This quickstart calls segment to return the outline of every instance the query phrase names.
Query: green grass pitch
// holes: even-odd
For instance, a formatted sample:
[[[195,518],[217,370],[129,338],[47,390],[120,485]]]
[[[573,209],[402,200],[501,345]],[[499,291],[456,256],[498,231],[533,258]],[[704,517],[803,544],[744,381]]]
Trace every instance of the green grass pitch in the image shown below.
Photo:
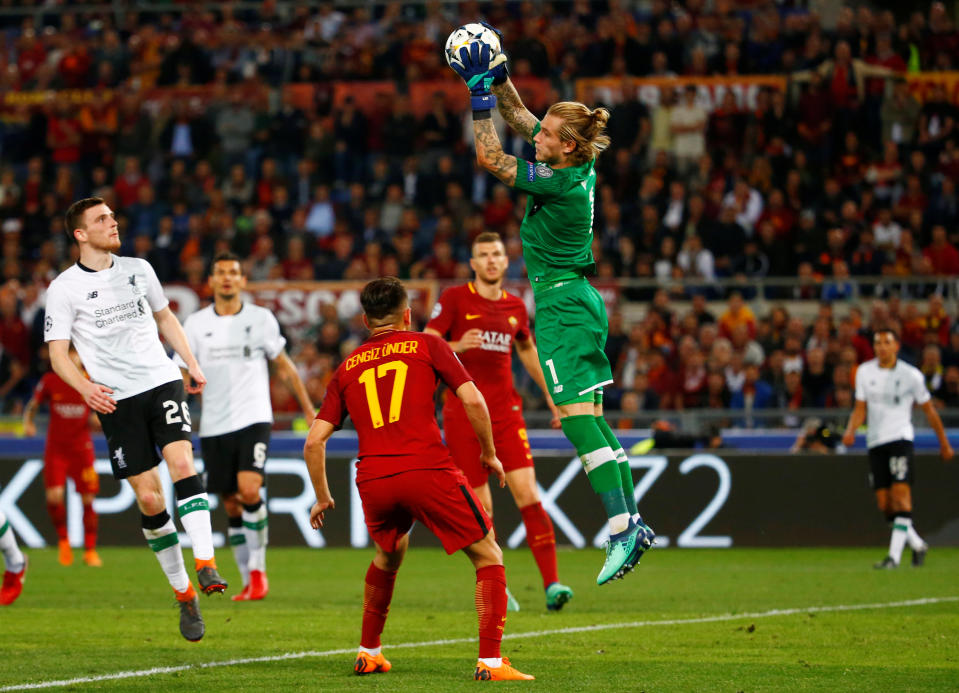
[[[639,569],[624,580],[600,588],[594,584],[603,556],[598,550],[559,551],[560,574],[577,593],[561,614],[546,613],[535,565],[527,550],[505,551],[509,585],[524,609],[509,616],[503,650],[520,670],[537,675],[537,682],[494,684],[548,691],[906,691],[955,690],[959,685],[959,549],[933,548],[924,568],[874,572],[872,563],[883,556],[882,549],[685,550],[670,548],[647,553]],[[394,664],[390,674],[354,677],[351,667],[360,627],[363,576],[373,551],[340,549],[274,549],[267,554],[272,593],[261,603],[233,603],[226,597],[200,597],[208,634],[196,645],[180,638],[174,598],[148,548],[103,548],[104,569],[59,566],[54,549],[30,552],[31,566],[23,595],[13,606],[0,608],[0,690],[50,683],[49,690],[166,691],[449,691],[480,685],[470,680],[476,654],[472,570],[463,554],[448,557],[439,550],[413,547],[399,576],[384,639],[384,651]],[[226,577],[239,581],[229,551],[220,549],[219,562]],[[121,672],[131,673],[127,678],[101,678]]]

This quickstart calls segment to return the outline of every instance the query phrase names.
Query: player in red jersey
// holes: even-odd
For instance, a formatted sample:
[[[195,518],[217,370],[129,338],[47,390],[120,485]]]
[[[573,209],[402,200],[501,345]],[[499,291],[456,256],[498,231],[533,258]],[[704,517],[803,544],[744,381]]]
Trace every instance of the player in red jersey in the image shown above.
[[[391,601],[396,575],[409,544],[409,531],[417,520],[435,534],[449,555],[462,549],[476,569],[475,601],[479,623],[479,658],[473,676],[479,680],[529,680],[534,678],[515,670],[499,651],[506,618],[506,583],[501,551],[492,534],[490,521],[461,471],[454,465],[439,433],[433,397],[440,379],[460,398],[480,444],[482,461],[505,484],[505,474],[495,452],[488,411],[483,396],[445,341],[433,335],[410,332],[410,309],[405,288],[395,277],[370,281],[360,295],[370,337],[338,366],[306,441],[304,455],[317,499],[311,511],[311,526],[322,528],[326,510],[335,508],[326,477],[326,442],[348,414],[357,430],[359,446],[356,481],[368,530],[376,546],[376,554],[366,574],[360,649],[353,668],[356,674],[385,673],[392,667],[381,651],[381,636]]]
[[[90,431],[91,425],[98,427],[98,421],[80,394],[59,377],[55,372],[50,371],[41,378],[24,412],[23,423],[24,433],[29,436],[36,436],[35,414],[39,406],[45,403],[49,406],[50,416],[44,458],[44,478],[47,508],[58,537],[59,559],[61,565],[72,565],[73,556],[67,533],[65,486],[67,477],[73,479],[77,491],[81,496],[83,507],[84,545],[84,561],[88,566],[99,567],[103,564],[96,550],[98,518],[93,506],[93,500],[99,490],[99,479],[94,467],[94,451]],[[78,368],[82,367],[76,351],[71,347],[69,355]]]
[[[542,391],[553,414],[553,428],[559,428],[559,414],[549,394],[531,334],[526,307],[520,298],[503,291],[503,281],[508,264],[505,247],[498,233],[486,232],[477,236],[472,247],[471,267],[474,271],[474,281],[443,292],[424,331],[447,339],[491,407],[491,418],[495,445],[506,472],[507,483],[523,519],[528,544],[541,572],[548,610],[559,610],[573,595],[572,589],[558,581],[554,526],[540,501],[520,397],[513,386],[511,351],[514,346],[521,362]],[[487,513],[492,517],[492,501],[487,470],[481,465],[479,443],[469,426],[463,407],[456,397],[447,397],[443,409],[444,434],[454,461],[464,472]]]

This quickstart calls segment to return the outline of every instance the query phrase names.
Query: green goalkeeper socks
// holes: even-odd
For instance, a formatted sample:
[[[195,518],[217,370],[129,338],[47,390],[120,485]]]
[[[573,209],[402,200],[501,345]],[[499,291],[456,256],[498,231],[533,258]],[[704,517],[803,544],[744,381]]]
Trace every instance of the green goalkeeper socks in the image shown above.
[[[596,423],[616,457],[621,478],[621,484],[627,507],[630,514],[635,516],[638,512],[632,474],[627,455],[608,423],[602,416],[595,416]]]
[[[564,434],[573,445],[582,462],[593,490],[600,496],[608,518],[618,520],[626,515],[627,522],[630,514],[623,491],[621,475],[616,457],[606,438],[597,424],[596,417],[589,415],[578,415],[562,418],[561,423]]]

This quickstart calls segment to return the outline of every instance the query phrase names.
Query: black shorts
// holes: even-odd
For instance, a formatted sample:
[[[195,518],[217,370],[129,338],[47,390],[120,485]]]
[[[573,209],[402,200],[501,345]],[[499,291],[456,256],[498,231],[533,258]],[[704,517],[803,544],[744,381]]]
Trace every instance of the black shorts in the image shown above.
[[[914,446],[912,441],[899,440],[877,446],[868,450],[870,466],[870,481],[873,489],[881,489],[888,488],[894,483],[913,484],[913,456]]]
[[[115,411],[109,414],[98,414],[107,442],[114,479],[122,479],[142,473],[156,467],[161,458],[157,452],[170,443],[183,440],[191,441],[192,426],[182,380],[175,380],[134,396],[118,401]]]
[[[237,472],[242,471],[250,471],[258,473],[265,478],[264,467],[267,459],[271,430],[271,423],[257,423],[236,431],[216,436],[200,438],[200,446],[204,462],[206,487],[208,493],[213,493],[230,495],[237,492]]]

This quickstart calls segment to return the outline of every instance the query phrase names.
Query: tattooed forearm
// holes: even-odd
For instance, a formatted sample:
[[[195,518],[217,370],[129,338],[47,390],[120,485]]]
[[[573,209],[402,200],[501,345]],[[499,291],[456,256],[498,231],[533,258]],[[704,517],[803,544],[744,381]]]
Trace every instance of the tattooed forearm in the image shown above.
[[[506,184],[512,186],[515,182],[517,166],[517,161],[515,157],[504,152],[491,119],[473,120],[474,135],[477,161],[481,166]]]
[[[533,134],[533,129],[538,122],[537,118],[525,108],[517,91],[511,81],[507,79],[503,84],[492,86],[492,90],[498,101],[498,110],[500,114],[509,125],[527,141],[531,141]]]

